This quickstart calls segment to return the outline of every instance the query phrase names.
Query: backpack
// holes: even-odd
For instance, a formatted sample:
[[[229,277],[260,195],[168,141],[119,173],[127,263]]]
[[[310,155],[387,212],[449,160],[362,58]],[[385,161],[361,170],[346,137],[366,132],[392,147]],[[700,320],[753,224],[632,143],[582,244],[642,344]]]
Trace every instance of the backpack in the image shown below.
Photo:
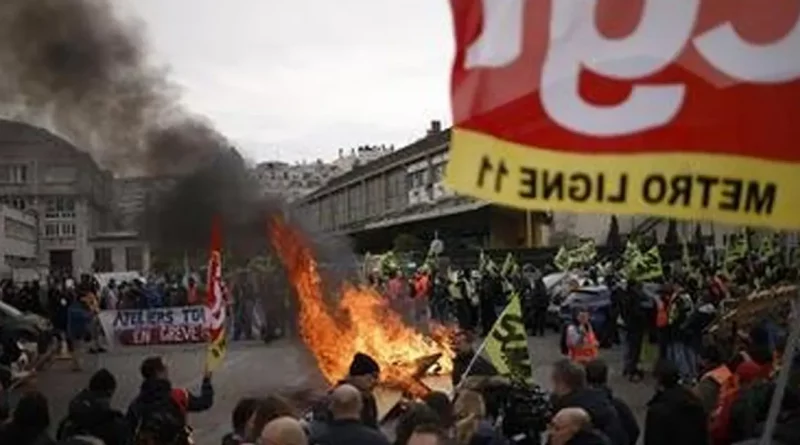
[[[133,443],[139,443],[144,436],[153,438],[159,443],[168,443],[178,445],[187,444],[192,430],[188,427],[183,411],[175,400],[171,397],[164,397],[157,400],[139,405],[134,412]]]

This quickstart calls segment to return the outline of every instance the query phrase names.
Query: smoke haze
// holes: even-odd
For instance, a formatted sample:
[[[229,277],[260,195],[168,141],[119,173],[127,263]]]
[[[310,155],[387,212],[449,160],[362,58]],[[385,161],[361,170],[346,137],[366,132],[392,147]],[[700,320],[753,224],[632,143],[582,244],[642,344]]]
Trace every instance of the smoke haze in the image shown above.
[[[181,105],[179,89],[169,81],[166,70],[152,65],[148,60],[142,24],[136,20],[118,15],[108,0],[1,0],[0,9],[0,111],[10,118],[46,128],[89,152],[99,164],[120,176],[157,175],[180,176],[177,186],[146,211],[140,228],[156,249],[172,255],[187,251],[203,251],[207,246],[213,216],[222,216],[226,251],[245,257],[264,253],[269,247],[266,230],[269,214],[289,212],[282,201],[261,196],[243,158],[207,120],[191,113]],[[352,270],[352,255],[348,246],[337,241],[323,240],[305,231],[323,263],[331,263]]]

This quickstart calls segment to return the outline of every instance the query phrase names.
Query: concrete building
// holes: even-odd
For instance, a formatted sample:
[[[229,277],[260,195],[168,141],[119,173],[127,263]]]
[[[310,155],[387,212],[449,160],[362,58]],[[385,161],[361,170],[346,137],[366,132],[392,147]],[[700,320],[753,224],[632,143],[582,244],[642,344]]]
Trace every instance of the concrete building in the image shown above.
[[[119,231],[99,234],[90,239],[93,250],[93,271],[98,272],[130,272],[135,271],[144,275],[150,270],[150,252],[148,246],[139,239],[137,231]]]
[[[457,195],[443,185],[444,169],[448,159],[450,132],[442,129],[439,122],[433,121],[425,137],[406,147],[392,152],[332,179],[326,184],[297,202],[302,219],[323,232],[349,235],[359,251],[381,251],[392,247],[393,240],[400,235],[411,235],[425,242],[437,237],[453,248],[509,247],[534,246],[544,244],[542,229],[550,219],[544,212],[524,212],[496,206]]]
[[[75,273],[90,272],[93,258],[89,240],[94,234],[109,230],[112,225],[111,207],[112,191],[112,174],[100,168],[91,157],[66,141],[45,130],[18,122],[0,121],[0,202],[20,210],[31,210],[38,216],[39,254],[40,262],[49,266],[54,271],[65,271]]]
[[[171,189],[178,181],[178,177],[158,176],[156,177],[139,177],[115,178],[113,183],[114,211],[117,218],[118,225],[122,230],[131,231],[139,231],[141,219],[147,208],[160,195]]]
[[[325,184],[333,178],[349,171],[356,167],[369,163],[393,151],[394,146],[363,146],[352,149],[347,155],[343,149],[339,149],[339,156],[332,162],[328,163],[318,159],[313,163],[304,162],[293,164],[277,161],[269,161],[258,164],[254,169],[254,173],[261,187],[263,193],[279,196],[289,201],[294,201],[312,192]]]
[[[0,208],[0,254],[0,277],[26,280],[36,276],[40,271],[40,264],[38,244],[38,221],[36,215],[30,211],[21,211],[2,204]]]

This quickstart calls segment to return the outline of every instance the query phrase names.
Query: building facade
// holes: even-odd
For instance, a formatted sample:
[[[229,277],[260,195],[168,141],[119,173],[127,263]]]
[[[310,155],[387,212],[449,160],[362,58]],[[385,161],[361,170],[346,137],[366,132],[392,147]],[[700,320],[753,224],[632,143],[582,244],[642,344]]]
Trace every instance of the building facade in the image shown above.
[[[43,129],[17,122],[0,120],[0,203],[19,211],[28,213],[34,219],[36,243],[25,243],[28,254],[33,244],[38,265],[43,269],[48,268],[50,273],[74,275],[93,272],[96,259],[93,242],[116,228],[113,204],[114,199],[113,178],[110,172],[100,168],[90,155],[80,150],[68,142]],[[21,230],[20,225],[11,223],[14,228]],[[30,225],[32,220],[26,219],[24,223]],[[10,244],[20,249],[21,244]]]
[[[305,196],[326,184],[330,180],[355,168],[373,161],[393,151],[394,146],[380,146],[362,146],[353,149],[347,154],[340,148],[338,158],[331,162],[324,162],[319,159],[312,163],[304,162],[294,164],[278,161],[271,161],[260,163],[254,168],[253,172],[260,185],[262,193],[277,196],[292,202]]]
[[[37,216],[32,211],[21,211],[3,204],[0,208],[0,252],[2,256],[0,260],[0,277],[19,279],[23,277],[37,275],[40,268],[38,226]]]
[[[136,231],[120,231],[98,234],[90,240],[92,248],[93,260],[92,268],[96,272],[138,272],[144,276],[150,270],[150,252],[147,244],[141,241]]]
[[[487,203],[456,195],[444,185],[443,180],[448,157],[450,132],[442,129],[439,122],[433,121],[425,137],[406,147],[392,152],[332,179],[326,184],[296,203],[303,221],[324,232],[349,235],[359,251],[377,251],[392,247],[392,240],[401,235],[411,235],[425,242],[437,237],[453,248],[511,247],[542,245],[542,226],[548,218],[542,213],[529,213],[493,206]]]
[[[157,176],[155,177],[135,177],[115,178],[113,183],[114,211],[119,228],[126,231],[139,231],[142,222],[141,218],[145,213],[148,207],[154,203],[156,199],[176,185],[180,178],[165,176]]]

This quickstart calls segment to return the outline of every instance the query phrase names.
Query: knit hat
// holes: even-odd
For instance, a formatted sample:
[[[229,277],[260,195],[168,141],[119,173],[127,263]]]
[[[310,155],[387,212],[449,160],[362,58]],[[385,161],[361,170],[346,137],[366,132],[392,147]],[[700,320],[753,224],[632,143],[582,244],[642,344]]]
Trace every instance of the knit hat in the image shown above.
[[[355,354],[350,366],[349,371],[349,376],[360,376],[380,373],[380,368],[377,362],[370,356],[359,352]]]

